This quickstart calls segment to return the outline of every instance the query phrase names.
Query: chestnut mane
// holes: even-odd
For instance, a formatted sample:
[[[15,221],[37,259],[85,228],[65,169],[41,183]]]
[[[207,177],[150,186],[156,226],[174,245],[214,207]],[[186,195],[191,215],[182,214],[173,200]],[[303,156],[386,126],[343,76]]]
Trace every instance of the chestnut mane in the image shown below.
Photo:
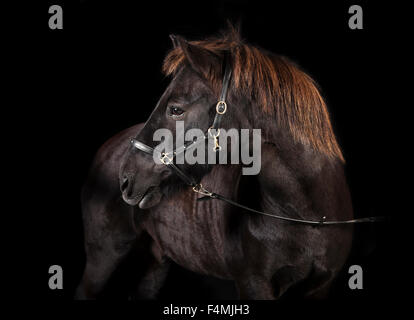
[[[343,155],[334,135],[327,108],[314,80],[297,66],[286,58],[266,51],[242,41],[238,31],[233,29],[219,37],[198,41],[189,41],[188,43],[203,49],[215,56],[222,57],[224,52],[229,52],[232,66],[232,87],[235,91],[248,97],[260,107],[263,114],[276,120],[277,126],[287,129],[291,134],[294,141],[309,145],[315,150],[333,158],[338,158],[344,163]],[[187,59],[182,48],[178,46],[169,52],[165,58],[162,71],[167,75],[175,74]],[[221,85],[222,72],[215,72],[211,70],[204,75],[214,88]]]

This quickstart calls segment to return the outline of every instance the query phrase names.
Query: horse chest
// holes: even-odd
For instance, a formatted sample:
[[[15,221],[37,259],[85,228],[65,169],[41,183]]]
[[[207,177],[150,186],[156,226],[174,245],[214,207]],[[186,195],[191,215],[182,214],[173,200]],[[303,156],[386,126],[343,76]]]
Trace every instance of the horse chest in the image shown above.
[[[202,205],[191,203],[180,210],[158,210],[159,214],[154,215],[149,224],[149,232],[161,249],[164,255],[167,256],[180,265],[195,272],[223,277],[227,277],[226,264],[226,253],[225,249],[223,223],[218,219],[219,215],[215,214],[214,210],[208,203]]]

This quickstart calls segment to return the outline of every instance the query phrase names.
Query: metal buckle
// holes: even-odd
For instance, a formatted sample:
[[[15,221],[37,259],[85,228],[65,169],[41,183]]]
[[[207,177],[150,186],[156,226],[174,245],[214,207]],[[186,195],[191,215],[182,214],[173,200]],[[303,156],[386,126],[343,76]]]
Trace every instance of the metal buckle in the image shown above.
[[[216,112],[221,115],[225,113],[226,113],[227,109],[227,105],[225,101],[221,100],[216,104]],[[219,111],[220,106],[224,106],[224,109],[221,111]]]
[[[198,184],[193,187],[193,191],[197,193],[202,194],[202,195],[211,197],[213,194],[213,193],[204,188],[201,183],[199,184]]]
[[[218,140],[217,138],[214,139],[215,147],[214,145],[213,150],[214,152],[221,151],[222,147],[219,145]]]
[[[220,128],[217,129],[217,132],[214,136],[211,132],[212,127],[211,126],[208,130],[208,134],[214,139],[214,144],[213,151],[216,152],[221,150],[223,148],[219,145],[218,138],[220,134]]]
[[[163,164],[167,165],[171,163],[172,163],[173,159],[173,157],[168,154],[163,152],[161,155],[160,160]],[[168,161],[164,160],[167,159],[168,159]]]

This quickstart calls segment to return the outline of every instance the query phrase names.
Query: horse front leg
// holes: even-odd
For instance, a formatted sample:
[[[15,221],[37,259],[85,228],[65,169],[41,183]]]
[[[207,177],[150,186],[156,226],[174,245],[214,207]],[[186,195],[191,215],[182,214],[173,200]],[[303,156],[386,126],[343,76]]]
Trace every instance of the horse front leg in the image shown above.
[[[158,261],[153,261],[149,266],[146,272],[141,279],[138,285],[137,292],[137,296],[132,298],[150,300],[156,299],[158,294],[164,283],[168,274],[170,266],[170,261],[165,260],[160,262]]]
[[[238,290],[239,296],[240,299],[265,300],[273,300],[275,299],[273,287],[270,280],[258,275],[251,275],[241,279],[236,280],[236,286]]]
[[[85,245],[86,257],[86,266],[81,281],[76,291],[75,299],[97,299],[102,292],[107,282],[120,263],[127,255],[136,243],[137,235],[131,227],[130,209],[126,210],[120,210],[115,212],[88,210],[84,213]]]
[[[132,247],[133,242],[126,243],[124,242],[120,243],[110,238],[102,239],[100,243],[90,243],[86,244],[87,260],[84,272],[81,281],[76,291],[75,299],[86,300],[92,300],[97,299],[102,292],[109,279],[120,263],[126,256]],[[118,245],[123,247],[122,249],[116,248]]]

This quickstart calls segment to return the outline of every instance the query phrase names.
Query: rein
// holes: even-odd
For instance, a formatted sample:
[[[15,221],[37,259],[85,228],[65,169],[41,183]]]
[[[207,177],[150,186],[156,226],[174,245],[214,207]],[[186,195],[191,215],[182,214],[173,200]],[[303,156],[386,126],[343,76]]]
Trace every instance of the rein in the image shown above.
[[[152,156],[157,155],[162,163],[175,173],[183,182],[192,187],[193,191],[204,196],[196,200],[201,201],[213,199],[217,199],[232,205],[248,211],[277,219],[294,223],[309,225],[339,225],[352,224],[383,221],[385,217],[369,217],[356,219],[335,221],[327,221],[325,215],[319,221],[315,220],[297,219],[261,211],[248,207],[216,193],[210,191],[204,188],[202,184],[197,182],[192,176],[190,176],[178,167],[173,162],[175,156],[188,150],[200,143],[200,138],[170,152],[161,152],[151,147],[136,139],[131,139],[131,145],[143,152]],[[221,151],[221,147],[218,142],[218,138],[220,133],[220,124],[223,116],[227,110],[227,105],[226,101],[231,75],[231,70],[230,65],[227,60],[223,81],[223,84],[219,100],[216,105],[216,114],[212,125],[204,135],[204,139],[214,138],[214,152]],[[289,211],[280,205],[276,204],[279,210],[289,216]],[[215,133],[211,133],[214,129]]]

